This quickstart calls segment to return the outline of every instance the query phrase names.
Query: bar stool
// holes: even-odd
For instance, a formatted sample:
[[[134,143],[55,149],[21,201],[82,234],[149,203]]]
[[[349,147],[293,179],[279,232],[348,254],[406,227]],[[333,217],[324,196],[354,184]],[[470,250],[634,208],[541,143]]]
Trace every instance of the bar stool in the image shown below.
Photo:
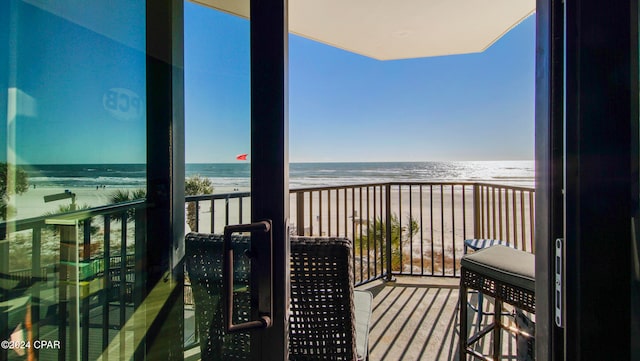
[[[499,360],[501,353],[501,312],[496,312],[493,324],[481,330],[472,337],[468,339],[467,318],[467,289],[473,289],[493,297],[495,310],[501,310],[503,302],[535,314],[535,255],[501,245],[496,245],[461,257],[461,264],[460,297],[459,303],[460,315],[460,352],[459,357],[461,361],[466,360],[467,354],[483,359],[488,358],[473,349],[472,345],[493,330],[493,360]]]
[[[496,245],[501,245],[515,248],[512,244],[507,241],[502,240],[498,239],[465,239],[464,242],[464,255],[468,254],[469,249],[476,251]],[[478,315],[476,324],[479,330],[483,315],[493,315],[493,313],[487,313],[483,312],[483,307],[484,297],[482,292],[477,292],[478,294],[478,299],[477,308],[470,304],[473,311],[477,312]]]

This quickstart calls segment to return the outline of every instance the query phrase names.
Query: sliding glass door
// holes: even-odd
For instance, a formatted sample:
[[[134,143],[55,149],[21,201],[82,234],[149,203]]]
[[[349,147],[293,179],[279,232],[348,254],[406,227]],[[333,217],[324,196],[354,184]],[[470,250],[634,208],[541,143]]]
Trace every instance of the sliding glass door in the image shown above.
[[[7,341],[0,350],[0,359],[117,360],[184,359],[185,331],[184,259],[185,209],[184,70],[183,1],[141,1],[45,2],[34,0],[8,0],[0,5],[0,266],[0,339]],[[238,219],[237,224],[269,220],[273,236],[272,270],[271,277],[271,289],[273,309],[271,328],[251,333],[250,350],[252,360],[285,360],[287,356],[286,329],[288,302],[288,179],[286,99],[286,2],[251,4],[251,25],[243,32],[251,44],[245,53],[251,74],[240,74],[247,97],[240,118],[229,120],[228,128],[245,121],[244,139],[237,143],[248,148],[229,151],[234,155],[249,155],[251,206],[245,205],[251,218]],[[194,93],[186,95],[224,104],[226,92],[216,94]],[[224,128],[217,120],[204,119],[214,125],[214,134]],[[266,254],[272,251],[259,245],[254,251]],[[239,86],[233,78],[228,86]],[[212,30],[203,26],[201,34]]]
[[[188,280],[193,292],[193,305],[186,305],[185,316],[187,338],[195,341],[185,353],[185,359],[200,352],[203,358],[215,360],[238,359],[261,360],[283,360],[287,359],[286,318],[288,307],[288,209],[289,205],[286,100],[286,43],[287,35],[284,3],[242,2],[232,14],[216,10],[214,1],[199,4],[185,3],[185,106],[187,185],[199,177],[211,178],[214,196],[187,196],[187,210],[197,212],[197,217],[188,216],[189,227],[194,231],[215,234],[205,238],[189,237],[186,244]],[[234,250],[234,267],[227,276],[234,281],[233,287],[225,289],[222,269],[218,267],[202,267],[201,262],[220,265],[222,258],[222,235],[225,229],[232,235],[229,247]],[[229,330],[224,322],[228,311],[234,325],[259,319],[250,330]],[[226,303],[231,294],[235,300]]]
[[[537,325],[536,330],[537,360],[609,359],[624,360],[637,359],[638,313],[637,277],[638,173],[638,5],[636,0],[624,1],[605,6],[597,2],[567,2],[551,0],[537,2],[538,30],[537,98],[536,117],[537,204],[536,209],[536,271]]]
[[[1,339],[10,341],[0,349],[0,359],[93,360],[111,353],[113,359],[144,354],[136,344],[144,331],[132,329],[132,318],[143,302],[143,275],[136,263],[144,261],[147,172],[146,1],[49,2],[9,0],[0,5],[0,180],[2,192],[0,208]],[[126,206],[116,203],[129,200]]]

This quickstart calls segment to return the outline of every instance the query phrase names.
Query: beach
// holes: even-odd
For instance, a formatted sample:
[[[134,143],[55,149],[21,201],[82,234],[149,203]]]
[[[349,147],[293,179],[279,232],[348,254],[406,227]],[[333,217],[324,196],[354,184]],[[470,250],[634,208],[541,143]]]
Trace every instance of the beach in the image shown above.
[[[37,186],[36,188],[30,187],[25,193],[14,196],[14,201],[13,205],[17,211],[16,219],[20,219],[38,217],[50,212],[54,212],[58,210],[60,206],[69,206],[71,203],[71,198],[48,202],[43,201],[45,196],[63,193],[68,190],[76,195],[76,204],[79,208],[85,205],[89,207],[95,207],[110,204],[110,198],[112,194],[118,190],[131,191],[144,188],[124,187],[108,186],[104,188],[100,187],[76,187],[72,188],[43,186]],[[225,187],[216,187],[215,193],[231,193],[238,187],[227,186]]]
[[[474,186],[458,184],[441,186],[435,185],[391,186],[390,203],[388,209],[385,200],[385,186],[339,187],[328,190],[311,190],[291,193],[289,203],[289,227],[291,235],[344,237],[353,240],[360,259],[380,258],[380,240],[383,236],[378,233],[374,236],[370,234],[387,222],[387,208],[391,219],[392,229],[398,230],[397,252],[401,253],[405,259],[401,266],[405,272],[421,272],[422,262],[419,266],[413,262],[425,258],[451,263],[448,272],[453,272],[453,263],[459,261],[464,251],[464,240],[472,238],[499,238],[512,243],[516,248],[531,251],[533,247],[533,237],[531,192],[502,187],[486,189],[477,216],[474,210]],[[242,199],[242,218],[240,214],[240,198],[215,200],[212,208],[209,200],[200,203],[198,231],[210,233],[223,233],[224,224],[247,223],[250,218],[249,198]],[[369,238],[369,242],[360,248],[361,240]]]
[[[474,205],[474,182],[530,187],[533,182],[533,162],[480,163],[476,162],[423,162],[419,163],[361,163],[291,164],[291,172],[288,226],[292,235],[347,237],[353,240],[359,253],[358,262],[381,262],[380,223],[387,223],[387,212],[398,232],[395,252],[404,259],[399,266],[406,272],[419,271],[413,259],[456,263],[462,255],[464,239],[477,237],[506,239],[521,249],[532,250],[532,193],[519,193],[508,187],[491,188],[482,194],[484,204]],[[44,197],[67,192],[74,192],[76,207],[95,207],[110,204],[110,197],[116,190],[129,191],[145,188],[144,165],[77,165],[68,168],[62,165],[41,167],[30,172],[30,189],[12,198],[12,206],[17,210],[16,219],[26,219],[57,212],[60,206],[70,206],[69,198],[46,202]],[[199,201],[197,231],[222,234],[225,224],[250,223],[250,197],[239,197],[239,193],[249,192],[249,164],[237,164],[200,164],[187,166],[187,177],[196,175],[210,179],[214,186],[214,193],[228,198]],[[102,248],[105,224],[96,217],[92,224],[97,251]],[[112,221],[110,240],[112,249],[118,249],[122,226]],[[387,189],[382,185],[361,187],[356,184],[380,184],[391,181],[388,205],[386,201]],[[18,231],[24,242],[12,241],[12,249],[19,249],[30,237]],[[133,247],[133,229],[128,229],[127,247]],[[403,183],[408,181],[417,182],[410,186]],[[473,212],[477,205],[479,216]]]
[[[15,196],[15,201],[14,206],[17,210],[17,219],[37,217],[49,212],[54,212],[58,210],[60,206],[69,206],[71,203],[71,199],[65,199],[49,202],[44,201],[45,196],[64,193],[66,189],[59,187],[39,187],[35,188],[31,187],[25,193]],[[76,205],[80,206],[85,205],[92,207],[109,204],[109,197],[116,189],[108,188],[101,188],[97,189],[93,187],[82,187],[69,190],[76,195]]]

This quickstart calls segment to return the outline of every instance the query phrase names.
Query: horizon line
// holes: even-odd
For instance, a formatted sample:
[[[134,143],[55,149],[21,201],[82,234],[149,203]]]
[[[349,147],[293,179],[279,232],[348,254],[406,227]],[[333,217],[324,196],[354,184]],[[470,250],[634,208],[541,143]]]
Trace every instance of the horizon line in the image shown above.
[[[391,160],[377,161],[328,161],[324,160],[312,161],[292,161],[288,164],[335,164],[358,163],[416,163],[439,162],[511,162],[534,161],[536,159],[498,159],[490,160],[484,159],[486,160],[420,160],[422,161],[414,160],[405,160],[395,161]],[[145,165],[148,163],[132,163],[128,162],[118,163],[105,163],[99,162],[89,163],[83,162],[81,163],[18,163],[17,166],[30,166],[53,165]],[[217,162],[213,161],[209,162],[185,162],[185,165],[192,164],[251,164],[250,160],[246,161],[224,162]],[[8,163],[5,161],[0,161],[0,163]]]
[[[438,162],[514,162],[531,161],[535,161],[535,159],[493,159],[491,160],[486,159],[482,160],[399,160],[367,161],[353,161],[355,160],[341,161],[316,160],[306,161],[290,161],[289,164],[311,164],[324,163],[328,164],[335,163],[333,164],[346,163],[415,163]],[[235,162],[187,162],[184,164],[233,164],[252,163],[249,159],[248,161],[242,162],[237,161]]]

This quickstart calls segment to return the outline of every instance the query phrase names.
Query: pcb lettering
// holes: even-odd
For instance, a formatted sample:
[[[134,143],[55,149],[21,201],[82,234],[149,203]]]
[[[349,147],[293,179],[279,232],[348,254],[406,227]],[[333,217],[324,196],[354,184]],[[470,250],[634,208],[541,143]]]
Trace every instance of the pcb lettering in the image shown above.
[[[117,119],[128,121],[136,120],[140,118],[144,111],[143,106],[143,102],[139,96],[134,92],[128,89],[122,88],[111,88],[103,96],[103,105],[106,110]]]

